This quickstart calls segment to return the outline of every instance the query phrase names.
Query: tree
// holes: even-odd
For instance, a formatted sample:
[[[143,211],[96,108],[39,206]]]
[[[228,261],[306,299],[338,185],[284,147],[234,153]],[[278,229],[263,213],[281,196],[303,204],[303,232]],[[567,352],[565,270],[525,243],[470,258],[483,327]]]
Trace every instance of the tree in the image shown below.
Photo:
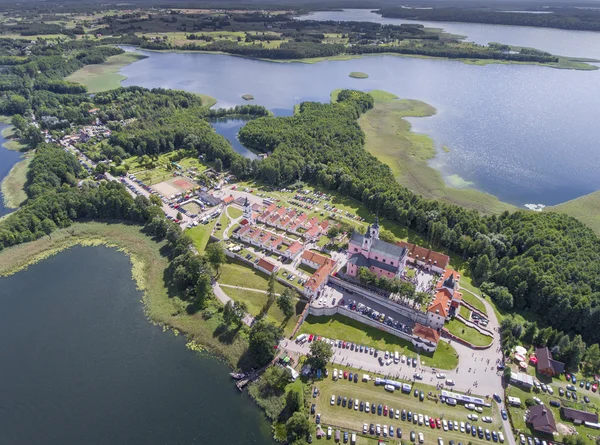
[[[288,392],[286,398],[286,408],[289,413],[293,413],[300,410],[302,406],[302,395],[296,388],[291,388]]]
[[[311,428],[310,422],[302,412],[295,412],[288,420],[286,423],[286,431],[289,441],[292,442],[298,439],[303,439],[307,437],[310,432]]]
[[[586,368],[590,373],[597,373],[600,367],[600,346],[597,344],[592,344],[587,350],[584,357],[584,360]]]
[[[255,359],[258,365],[262,366],[268,363],[274,358],[277,346],[282,336],[282,331],[272,323],[267,322],[264,320],[259,320],[252,326],[249,337],[249,351]]]
[[[278,297],[277,302],[278,307],[280,308],[286,318],[290,318],[295,313],[295,309],[293,301],[293,297],[291,289],[286,288],[282,294]]]
[[[215,160],[215,170],[218,172],[222,172],[223,168],[223,163],[221,159],[219,158]]]
[[[212,292],[211,279],[208,274],[201,274],[198,279],[196,283],[195,289],[196,295],[196,303],[200,309],[204,308],[207,300],[212,296]]]
[[[512,375],[512,369],[508,366],[507,365],[504,369],[503,374],[506,385],[507,384],[510,382]]]
[[[487,254],[483,254],[485,255],[480,256],[477,261],[476,266],[474,270],[474,274],[479,282],[484,281],[488,278],[490,271],[491,266],[489,258]]]
[[[160,198],[156,195],[151,194],[149,197],[150,202],[154,205],[157,206],[162,206],[162,202]]]
[[[221,243],[217,242],[208,244],[205,250],[205,254],[208,261],[218,274],[219,272],[220,266],[226,262],[226,257],[225,252]]]
[[[181,213],[179,212],[177,212],[176,217],[176,219],[181,220],[183,219],[183,217]]]
[[[247,306],[245,302],[237,302],[230,300],[225,306],[223,312],[223,318],[226,324],[235,324],[239,326],[242,324],[243,319],[246,314],[247,310]]]
[[[333,355],[332,348],[330,344],[323,341],[313,341],[310,346],[310,352],[308,356],[308,360],[314,368],[319,369],[324,369],[329,361]]]

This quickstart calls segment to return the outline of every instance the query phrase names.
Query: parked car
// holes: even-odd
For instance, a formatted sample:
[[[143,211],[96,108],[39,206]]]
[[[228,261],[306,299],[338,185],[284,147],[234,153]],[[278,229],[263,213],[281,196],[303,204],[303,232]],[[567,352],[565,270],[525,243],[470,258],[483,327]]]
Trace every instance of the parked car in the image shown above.
[[[503,409],[502,408],[501,413],[503,420],[507,420],[507,413],[505,409]]]

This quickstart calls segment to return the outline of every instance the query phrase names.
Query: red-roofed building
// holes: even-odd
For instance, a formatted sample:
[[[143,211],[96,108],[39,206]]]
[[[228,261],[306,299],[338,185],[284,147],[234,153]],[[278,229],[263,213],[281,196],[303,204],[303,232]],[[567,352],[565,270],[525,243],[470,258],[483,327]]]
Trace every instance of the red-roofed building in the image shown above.
[[[401,247],[405,247],[408,251],[407,262],[423,267],[426,270],[430,270],[442,274],[448,265],[450,260],[449,256],[440,253],[417,245],[406,242],[397,242],[396,244]]]
[[[315,252],[308,250],[303,252],[301,259],[301,263],[307,265],[313,269],[317,269],[325,264],[329,258],[325,256]]]
[[[430,327],[425,326],[419,323],[415,323],[415,325],[412,331],[416,341],[416,345],[430,352],[434,351],[436,348],[440,338],[440,335],[438,331]]]
[[[256,268],[268,274],[269,275],[276,272],[278,268],[279,267],[275,264],[263,258],[261,258],[258,263],[257,262]]]
[[[234,200],[234,198],[231,194],[223,199],[224,204],[227,205],[233,202]]]
[[[283,254],[285,257],[292,260],[296,258],[303,248],[303,244],[298,241],[294,241]]]
[[[327,282],[330,274],[334,271],[336,263],[334,260],[327,258],[327,261],[320,267],[317,270],[311,277],[304,285],[305,293],[309,299],[315,298],[320,292],[323,288]]]
[[[428,320],[428,325],[433,328],[440,329],[444,324],[450,314],[450,307],[458,308],[462,300],[462,294],[458,291],[459,287],[458,281],[460,277],[457,272],[451,269],[446,269],[437,283],[434,298],[427,310]]]

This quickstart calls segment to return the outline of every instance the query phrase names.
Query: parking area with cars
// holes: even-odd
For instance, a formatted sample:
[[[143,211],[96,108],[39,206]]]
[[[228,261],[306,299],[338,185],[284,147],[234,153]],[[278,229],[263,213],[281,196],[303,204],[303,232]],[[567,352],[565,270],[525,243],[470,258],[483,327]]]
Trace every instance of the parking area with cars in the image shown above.
[[[442,401],[435,387],[418,383],[405,382],[406,388],[397,390],[361,370],[332,367],[328,369],[329,376],[314,384],[318,391],[315,398],[314,391],[311,405],[311,420],[320,424],[325,428],[331,426],[336,430],[356,432],[360,435],[389,440],[393,439],[405,442],[419,443],[419,433],[422,438],[421,443],[431,443],[439,438],[444,441],[444,445],[455,444],[504,442],[505,438],[502,429],[497,406],[483,407],[482,413],[478,414],[462,405],[452,406]]]

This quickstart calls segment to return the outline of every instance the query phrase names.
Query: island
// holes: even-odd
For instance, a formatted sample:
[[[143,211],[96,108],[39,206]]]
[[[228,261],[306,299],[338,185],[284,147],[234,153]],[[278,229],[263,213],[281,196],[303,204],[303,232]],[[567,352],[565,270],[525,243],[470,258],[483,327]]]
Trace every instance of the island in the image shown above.
[[[365,79],[369,77],[368,74],[361,72],[351,72],[349,75],[349,77],[360,79]]]
[[[250,94],[245,94],[241,96],[243,97],[242,98],[247,101],[254,100],[254,96]]]

